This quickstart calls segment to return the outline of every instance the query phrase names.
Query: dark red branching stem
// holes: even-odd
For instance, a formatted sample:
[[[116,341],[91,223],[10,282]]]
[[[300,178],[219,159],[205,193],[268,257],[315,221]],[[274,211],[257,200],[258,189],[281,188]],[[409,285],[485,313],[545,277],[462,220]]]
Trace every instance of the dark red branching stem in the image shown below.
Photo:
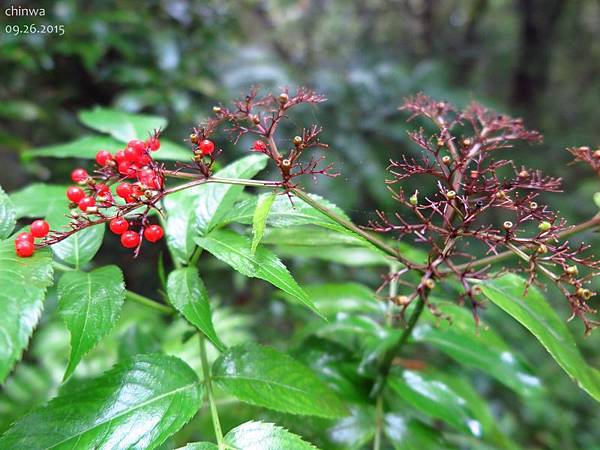
[[[478,281],[490,277],[489,264],[499,262],[507,255],[516,255],[526,262],[520,269],[527,275],[527,286],[538,283],[537,278],[540,273],[552,280],[566,297],[571,307],[573,316],[582,319],[586,333],[599,324],[587,316],[596,312],[588,303],[594,293],[588,289],[589,281],[600,272],[600,261],[588,253],[588,245],[573,246],[563,240],[572,230],[565,220],[540,200],[541,192],[561,192],[560,179],[546,176],[538,170],[518,167],[511,161],[494,158],[498,151],[512,147],[517,140],[537,144],[542,138],[538,132],[527,130],[521,120],[494,113],[475,103],[461,111],[446,102],[437,102],[423,95],[407,99],[402,109],[410,113],[409,120],[420,117],[431,121],[439,130],[428,136],[422,128],[408,134],[421,151],[420,157],[404,157],[390,161],[389,170],[393,178],[387,181],[389,189],[401,208],[391,217],[378,210],[376,219],[368,224],[368,229],[383,233],[393,232],[399,239],[411,239],[428,250],[429,258],[423,277],[416,285],[404,281],[405,292],[392,299],[404,311],[409,304],[422,296],[423,288],[433,288],[436,281],[451,277],[458,279],[463,289],[462,298],[470,302],[475,317],[480,306]],[[432,181],[422,189],[433,193],[424,197],[418,191],[406,195],[400,183],[415,176],[428,178]],[[588,162],[596,171],[600,166],[600,152],[582,147],[570,150],[579,161]],[[405,270],[387,277],[384,284],[404,276]]]

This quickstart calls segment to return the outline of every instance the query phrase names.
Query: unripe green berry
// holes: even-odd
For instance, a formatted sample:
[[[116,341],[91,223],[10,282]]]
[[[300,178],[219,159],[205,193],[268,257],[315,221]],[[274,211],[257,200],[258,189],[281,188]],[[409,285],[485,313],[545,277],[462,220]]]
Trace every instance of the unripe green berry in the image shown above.
[[[416,206],[418,203],[418,191],[414,191],[416,192],[409,198],[409,201],[412,206]]]
[[[538,229],[543,232],[548,231],[551,227],[551,223],[547,221],[543,221],[538,225]]]

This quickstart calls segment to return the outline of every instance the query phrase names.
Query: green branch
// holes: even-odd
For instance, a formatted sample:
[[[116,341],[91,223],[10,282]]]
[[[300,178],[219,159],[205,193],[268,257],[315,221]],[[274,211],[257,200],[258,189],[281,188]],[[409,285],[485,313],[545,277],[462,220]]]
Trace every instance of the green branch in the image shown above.
[[[218,411],[213,392],[212,387],[211,373],[206,351],[205,338],[201,333],[200,336],[200,352],[203,375],[210,407],[213,426],[217,441],[218,450],[225,450],[226,448],[218,414]]]

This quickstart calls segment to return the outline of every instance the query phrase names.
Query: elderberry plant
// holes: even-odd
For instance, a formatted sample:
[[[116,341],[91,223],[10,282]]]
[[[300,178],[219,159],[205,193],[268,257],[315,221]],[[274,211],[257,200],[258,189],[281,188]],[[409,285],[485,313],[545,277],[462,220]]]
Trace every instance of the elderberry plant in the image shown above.
[[[361,227],[330,201],[308,192],[306,181],[339,175],[326,159],[329,146],[320,140],[320,126],[297,127],[295,111],[326,101],[323,96],[304,88],[263,96],[256,88],[230,105],[215,105],[211,117],[191,131],[186,150],[162,137],[163,122],[106,110],[85,113],[88,125],[112,115],[119,127],[96,126],[112,136],[86,142],[94,151],[75,145],[38,150],[34,156],[89,157],[96,165],[71,171],[72,186],[34,185],[9,195],[0,190],[0,329],[4,344],[0,352],[0,380],[5,381],[26,348],[37,356],[36,338],[29,344],[48,290],[57,296],[56,313],[70,332],[68,359],[60,362],[61,378],[46,392],[50,402],[32,401],[31,411],[17,418],[0,439],[0,449],[91,448],[279,449],[406,448],[413,449],[522,448],[516,436],[499,426],[471,379],[466,366],[516,393],[522,403],[543,393],[542,379],[487,322],[481,307],[492,303],[527,328],[571,378],[594,399],[600,402],[600,372],[585,362],[563,321],[540,292],[555,285],[588,335],[596,325],[593,282],[600,265],[586,244],[571,244],[572,235],[600,226],[600,215],[573,226],[546,204],[544,194],[561,192],[561,181],[497,155],[521,141],[535,145],[543,137],[527,129],[521,120],[494,113],[476,102],[464,109],[420,95],[407,99],[401,109],[423,126],[409,133],[420,155],[395,152],[390,158],[388,187],[399,208],[394,212],[375,211],[375,218]],[[259,278],[277,288],[277,298],[289,301],[284,313],[302,323],[278,349],[258,344],[244,328],[237,305],[218,303],[219,289],[202,281],[213,270],[204,252],[247,278]],[[145,258],[143,249],[164,239],[170,257],[160,259],[157,275],[161,288],[153,300],[126,288],[122,271],[115,265],[97,266],[93,261],[107,226],[133,258]],[[363,286],[354,280],[301,286],[275,253],[292,260],[307,257],[378,274],[383,281],[377,286]],[[112,368],[90,365],[98,349],[113,347],[116,338],[121,349]],[[600,151],[578,146],[567,150],[600,174]],[[226,139],[250,155],[219,169]],[[130,336],[120,328],[129,321],[150,330],[149,337]],[[276,175],[270,179],[253,179],[269,162]],[[8,378],[7,387],[18,381],[28,356]],[[14,232],[18,218],[36,218],[29,226]],[[261,302],[275,305],[280,301],[262,291]],[[318,422],[290,419],[292,415],[320,417]],[[134,308],[156,312],[157,318],[149,319]],[[443,370],[430,355],[447,357]],[[203,418],[210,417],[211,432],[203,428]],[[406,192],[407,181],[420,188]],[[139,123],[147,124],[145,141]],[[508,414],[509,404],[496,407]]]

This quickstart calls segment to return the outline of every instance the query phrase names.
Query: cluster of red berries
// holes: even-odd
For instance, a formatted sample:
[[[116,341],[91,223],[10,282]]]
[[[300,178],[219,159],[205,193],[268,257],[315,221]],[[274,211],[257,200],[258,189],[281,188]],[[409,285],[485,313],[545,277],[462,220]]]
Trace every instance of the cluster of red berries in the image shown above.
[[[146,201],[164,188],[164,177],[162,170],[152,159],[151,153],[160,149],[160,143],[157,133],[145,141],[135,139],[129,141],[124,149],[112,154],[105,150],[98,151],[95,158],[98,168],[96,172],[100,176],[92,177],[84,168],[76,168],[71,173],[71,179],[80,186],[70,186],[65,193],[71,204],[71,208],[77,208],[84,213],[82,217],[76,210],[71,212],[73,231],[90,223],[90,217],[96,217],[94,224],[107,221],[111,230],[120,235],[122,245],[127,248],[135,248],[139,246],[143,237],[150,242],[156,242],[162,238],[164,233],[159,225],[142,226],[139,233],[129,230],[130,224],[123,216],[123,211],[112,219],[103,212],[107,208],[124,206],[116,203],[109,185],[120,181],[115,190],[116,194],[128,204]],[[43,238],[48,235],[49,227],[47,222],[39,220],[32,223],[31,233],[21,233],[15,242],[16,254],[24,257],[31,256],[35,250],[34,237]],[[42,244],[49,245],[70,234],[53,232],[52,239],[45,240]],[[136,179],[134,183],[125,182],[126,177]]]
[[[35,251],[35,238],[43,238],[48,235],[50,228],[49,223],[44,220],[35,220],[30,226],[30,232],[22,232],[18,234],[14,242],[16,254],[21,257],[29,257],[33,255]]]
[[[114,217],[109,223],[110,230],[114,233],[121,236],[120,240],[123,247],[131,249],[132,248],[136,248],[141,243],[142,235],[148,241],[154,243],[160,240],[164,236],[164,231],[160,225],[150,225],[142,229],[141,233],[130,230],[131,223],[122,217]]]

